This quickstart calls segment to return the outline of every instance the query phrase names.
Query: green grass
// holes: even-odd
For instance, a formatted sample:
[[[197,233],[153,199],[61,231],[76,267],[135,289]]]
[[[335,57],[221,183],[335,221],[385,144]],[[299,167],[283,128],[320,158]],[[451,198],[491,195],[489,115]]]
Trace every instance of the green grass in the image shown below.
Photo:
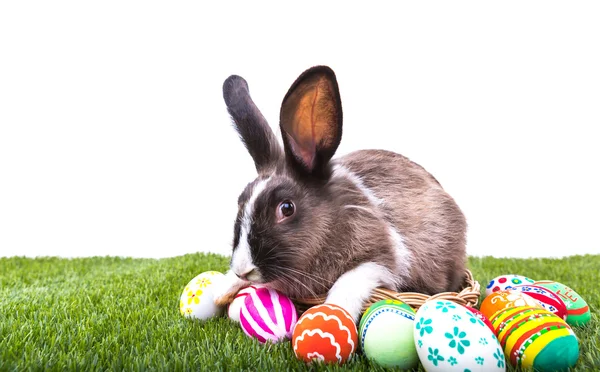
[[[295,359],[289,343],[265,346],[245,336],[239,326],[223,318],[202,322],[183,318],[178,311],[178,299],[184,285],[198,273],[209,270],[225,271],[229,259],[216,255],[193,254],[169,259],[90,258],[80,259],[39,258],[0,258],[0,371],[25,370],[188,370],[242,370],[275,371],[308,369],[305,365]],[[470,267],[475,277],[484,286],[491,278],[504,273],[517,273],[537,279],[551,279],[568,284],[587,300],[593,312],[591,324],[574,329],[580,340],[581,353],[576,371],[600,370],[600,326],[598,310],[600,306],[600,254],[558,259],[514,259],[470,258]],[[383,370],[360,355],[344,367],[312,367],[317,370],[328,369]]]

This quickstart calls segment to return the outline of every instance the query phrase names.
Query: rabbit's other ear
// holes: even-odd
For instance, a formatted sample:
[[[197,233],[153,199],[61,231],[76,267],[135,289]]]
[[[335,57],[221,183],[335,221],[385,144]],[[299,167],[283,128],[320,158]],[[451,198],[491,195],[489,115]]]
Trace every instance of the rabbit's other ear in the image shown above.
[[[283,156],[280,145],[275,135],[264,117],[254,103],[250,96],[247,82],[241,76],[233,75],[226,79],[223,85],[223,96],[229,113],[234,121],[236,129],[254,161],[258,173],[266,172],[275,167],[278,160]]]
[[[280,125],[283,139],[286,158],[293,166],[301,171],[318,177],[325,175],[328,162],[334,154],[341,140],[342,132],[342,112],[341,101],[338,86],[334,72],[328,66],[317,66],[307,70],[294,82],[283,100],[280,115]]]

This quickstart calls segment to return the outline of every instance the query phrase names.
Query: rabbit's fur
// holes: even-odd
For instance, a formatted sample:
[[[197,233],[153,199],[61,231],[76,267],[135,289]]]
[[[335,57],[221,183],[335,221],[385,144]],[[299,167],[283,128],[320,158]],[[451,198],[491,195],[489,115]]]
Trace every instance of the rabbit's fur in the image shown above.
[[[231,268],[216,297],[216,303],[223,304],[229,302],[239,289],[252,283],[263,283],[294,298],[309,297],[328,293],[327,302],[343,306],[358,322],[362,306],[376,286],[380,286],[399,291],[414,291],[429,294],[458,290],[464,280],[466,253],[465,249],[466,221],[455,201],[445,192],[435,178],[417,164],[398,154],[381,150],[362,150],[331,160],[341,140],[342,132],[342,107],[335,73],[327,66],[318,66],[305,71],[294,83],[283,100],[280,118],[283,148],[250,97],[246,82],[240,76],[231,76],[225,81],[223,89],[225,101],[237,129],[256,165],[258,177],[245,188],[238,200],[239,209],[235,225]],[[287,218],[282,211],[290,212],[289,203],[293,203],[293,214]]]

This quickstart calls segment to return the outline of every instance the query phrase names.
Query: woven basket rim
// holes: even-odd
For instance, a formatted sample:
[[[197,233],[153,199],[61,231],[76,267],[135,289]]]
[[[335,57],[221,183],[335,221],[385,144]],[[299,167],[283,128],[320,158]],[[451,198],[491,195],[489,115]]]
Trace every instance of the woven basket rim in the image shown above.
[[[477,305],[480,297],[480,285],[474,278],[470,270],[465,270],[465,282],[460,292],[444,292],[433,295],[428,295],[415,292],[398,292],[380,287],[376,288],[373,292],[369,300],[364,303],[363,310],[364,311],[375,302],[382,300],[398,300],[408,304],[416,310],[426,302],[433,300],[449,300],[465,306],[473,307]],[[300,310],[304,310],[310,307],[325,303],[326,295],[312,298],[296,298],[292,300]]]

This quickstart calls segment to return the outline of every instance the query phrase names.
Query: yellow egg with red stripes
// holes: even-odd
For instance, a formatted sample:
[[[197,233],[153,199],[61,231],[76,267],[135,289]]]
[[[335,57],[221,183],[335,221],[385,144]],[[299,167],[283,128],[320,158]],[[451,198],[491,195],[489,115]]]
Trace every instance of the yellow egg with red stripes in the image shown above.
[[[496,334],[504,351],[507,360],[515,367],[530,368],[543,372],[567,370],[575,365],[579,356],[579,347],[577,338],[571,328],[564,320],[547,310],[531,306],[506,308],[496,314],[491,320]]]

